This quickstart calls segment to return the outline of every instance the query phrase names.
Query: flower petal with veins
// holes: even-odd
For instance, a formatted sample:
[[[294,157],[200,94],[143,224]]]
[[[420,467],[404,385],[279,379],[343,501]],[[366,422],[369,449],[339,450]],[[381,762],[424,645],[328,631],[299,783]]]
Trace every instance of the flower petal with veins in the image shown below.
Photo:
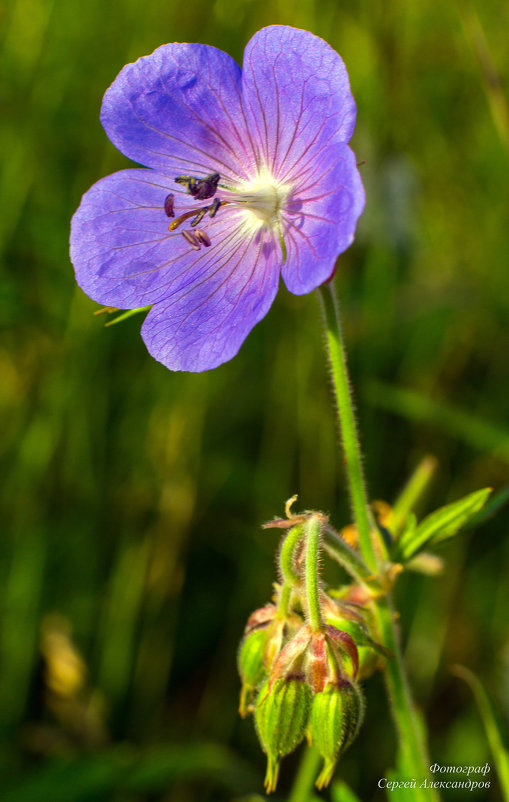
[[[355,122],[355,107],[344,63],[327,43],[307,32],[284,26],[271,26],[256,33],[245,49],[243,71],[228,55],[209,45],[170,43],[123,69],[105,94],[100,118],[111,141],[127,156],[145,167],[124,170],[100,180],[84,195],[71,226],[71,256],[79,286],[97,302],[126,309],[153,305],[141,330],[150,354],[172,370],[204,371],[233,358],[252,327],[265,316],[277,292],[281,275],[290,292],[303,295],[333,276],[337,256],[350,245],[365,199],[354,155],[348,145]],[[205,198],[196,189],[203,185],[210,187]],[[175,218],[168,221],[168,196]]]

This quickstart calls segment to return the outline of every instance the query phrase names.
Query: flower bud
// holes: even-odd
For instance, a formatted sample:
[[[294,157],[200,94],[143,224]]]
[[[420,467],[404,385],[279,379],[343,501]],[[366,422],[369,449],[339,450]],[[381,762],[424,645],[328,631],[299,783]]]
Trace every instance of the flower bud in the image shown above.
[[[355,738],[361,725],[364,711],[364,702],[360,689],[353,683],[344,680],[337,684],[329,684],[324,691],[314,695],[311,716],[311,741],[324,759],[324,765],[317,779],[316,784],[319,789],[329,784],[332,778],[337,760],[339,756]]]
[[[340,629],[350,635],[356,644],[358,652],[358,672],[355,679],[363,680],[372,675],[374,671],[383,666],[383,660],[380,658],[391,659],[393,655],[388,649],[371,638],[367,624],[351,620],[341,620],[330,617],[326,619],[326,624],[331,624],[336,628]]]
[[[267,681],[261,688],[256,702],[255,715],[258,736],[263,749],[267,755],[268,761],[265,785],[267,794],[275,790],[278,778],[280,759],[294,750],[304,738],[310,713],[313,692],[301,676],[289,676],[282,679],[278,679],[271,685]]]
[[[351,744],[357,736],[363,721],[365,712],[365,700],[362,692],[360,686],[355,683],[350,683],[343,687],[343,692],[348,700],[346,717],[346,733],[342,751],[345,751]]]
[[[244,638],[239,649],[238,660],[238,665],[239,671],[242,681],[242,686],[240,698],[239,713],[244,718],[250,710],[250,703],[254,690],[259,687],[267,675],[267,672],[264,660],[264,656],[267,640],[267,630],[263,629],[259,629],[251,632]]]
[[[261,627],[265,627],[273,621],[278,610],[274,604],[268,604],[263,607],[256,610],[249,617],[245,630],[245,635],[252,631]]]

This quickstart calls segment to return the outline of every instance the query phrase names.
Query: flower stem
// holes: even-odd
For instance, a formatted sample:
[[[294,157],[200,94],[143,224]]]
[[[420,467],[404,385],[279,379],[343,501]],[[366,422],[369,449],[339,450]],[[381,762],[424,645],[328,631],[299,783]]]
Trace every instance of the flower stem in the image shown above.
[[[282,586],[279,598],[277,609],[278,616],[282,621],[286,618],[288,614],[291,597],[292,589],[292,585],[291,585],[285,581]]]
[[[306,545],[305,568],[305,579],[308,619],[311,629],[316,632],[322,628],[322,619],[320,606],[319,589],[319,562],[320,540],[322,520],[319,516],[312,515],[307,521],[305,527]]]
[[[366,565],[358,552],[351,548],[331,526],[325,526],[323,534],[323,549],[334,559],[360,584],[378,589],[379,585],[372,572]]]
[[[361,456],[350,390],[346,359],[338,307],[333,282],[319,287],[319,292],[324,318],[329,356],[336,401],[352,506],[359,539],[360,551],[365,562],[375,573],[376,569],[376,559],[371,536],[371,516],[368,505],[363,475]]]
[[[297,524],[287,533],[282,542],[279,554],[279,569],[282,582],[278,606],[278,616],[282,619],[287,618],[293,588],[302,580],[300,576],[295,569],[294,562],[294,552],[300,540],[303,536],[303,527]]]
[[[290,795],[287,802],[308,802],[312,796],[313,787],[318,771],[321,758],[317,749],[313,746],[305,748],[300,764]]]
[[[282,543],[279,554],[279,566],[282,578],[290,585],[294,585],[298,584],[300,577],[296,571],[294,565],[294,553],[297,545],[303,534],[303,529],[301,525],[295,525],[287,534]]]
[[[417,786],[411,793],[416,802],[439,802],[439,794],[432,788],[420,786],[423,781],[429,778],[429,761],[426,748],[420,730],[407,679],[399,641],[394,622],[394,615],[390,595],[382,598],[374,606],[375,615],[383,644],[393,653],[393,657],[386,662],[385,671],[386,683],[403,760],[403,764],[409,775],[417,780]]]
[[[360,550],[365,563],[376,572],[376,557],[371,537],[372,521],[367,499],[362,468],[360,447],[356,428],[338,307],[333,282],[319,288],[324,317],[329,355],[346,466],[346,470],[355,522],[358,533]],[[426,752],[420,731],[406,676],[389,595],[374,602],[375,615],[383,644],[394,653],[394,658],[386,662],[386,679],[401,750],[405,760],[405,767],[410,776],[417,779],[417,788],[413,791],[416,800],[437,802],[438,796],[434,790],[429,788],[419,788],[420,783],[429,776]]]

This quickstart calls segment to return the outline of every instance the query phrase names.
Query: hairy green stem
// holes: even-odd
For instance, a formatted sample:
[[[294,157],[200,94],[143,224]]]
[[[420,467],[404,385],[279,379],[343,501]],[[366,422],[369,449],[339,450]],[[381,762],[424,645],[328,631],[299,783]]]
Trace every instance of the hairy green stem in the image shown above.
[[[294,566],[294,553],[299,541],[303,535],[303,526],[299,524],[290,529],[282,542],[279,554],[279,564],[281,575],[285,582],[291,585],[295,585],[300,581],[300,577]]]
[[[377,587],[378,583],[373,577],[373,573],[367,566],[361,556],[343,540],[339,534],[330,526],[325,526],[323,534],[323,549],[344,568],[357,582],[370,588]]]
[[[294,553],[304,532],[302,525],[296,525],[289,530],[282,542],[279,553],[279,566],[282,583],[279,599],[278,608],[278,616],[285,619],[288,614],[292,591],[295,586],[301,582],[301,578],[295,569],[294,562]]]
[[[308,520],[305,525],[306,548],[305,565],[305,580],[308,620],[310,626],[313,631],[319,631],[322,627],[322,619],[320,606],[319,587],[319,562],[320,540],[322,521],[320,517],[313,515]]]
[[[417,780],[416,788],[411,791],[416,802],[439,802],[439,794],[432,788],[419,788],[424,779],[429,780],[429,768],[430,764],[426,748],[420,730],[406,675],[403,658],[394,620],[391,598],[388,594],[374,605],[375,615],[383,644],[393,653],[393,657],[386,662],[385,673],[387,687],[405,769],[411,777]]]
[[[284,580],[281,590],[277,607],[278,618],[283,619],[287,617],[289,611],[292,589],[292,585],[285,581]]]
[[[338,306],[335,295],[333,281],[318,288],[321,301],[325,325],[328,351],[336,400],[347,475],[354,517],[358,533],[360,550],[365,562],[372,571],[376,572],[376,558],[371,537],[372,523],[364,482],[360,450],[351,395]]]
[[[373,525],[367,499],[362,468],[360,447],[356,428],[338,307],[333,282],[319,288],[324,316],[328,348],[346,466],[346,470],[355,521],[358,533],[360,550],[364,561],[370,569],[376,571],[376,558],[371,535]],[[424,802],[436,802],[438,795],[432,788],[418,788],[422,781],[429,778],[429,766],[406,676],[390,599],[387,595],[374,603],[375,614],[383,645],[393,652],[394,658],[386,662],[386,680],[400,745],[404,759],[406,771],[417,780],[417,787],[413,791],[415,799]]]

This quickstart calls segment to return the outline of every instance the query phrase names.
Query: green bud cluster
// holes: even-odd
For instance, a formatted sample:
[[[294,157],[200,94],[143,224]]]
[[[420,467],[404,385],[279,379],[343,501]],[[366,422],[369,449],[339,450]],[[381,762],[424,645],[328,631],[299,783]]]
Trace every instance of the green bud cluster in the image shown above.
[[[276,616],[269,626],[246,633],[239,652],[239,669],[243,680],[240,708],[241,716],[254,711],[256,727],[261,746],[267,755],[267,770],[265,785],[267,792],[275,791],[281,759],[295,749],[306,736],[309,742],[315,744],[325,763],[316,784],[322,787],[330,782],[338,758],[356,736],[362,721],[364,707],[362,694],[354,678],[356,671],[356,646],[350,635],[329,625],[324,625],[323,631],[315,632],[304,622],[295,633],[287,636],[285,644],[276,659],[268,661],[267,656],[273,630],[279,631],[280,620]]]
[[[266,525],[284,529],[285,533],[279,554],[279,579],[272,602],[255,611],[249,618],[237,658],[242,682],[239,713],[243,716],[253,712],[259,741],[267,756],[266,791],[271,793],[276,787],[281,759],[293,751],[305,738],[316,747],[323,760],[323,766],[317,781],[319,789],[330,783],[338,759],[358,734],[364,715],[363,696],[358,684],[359,675],[365,677],[380,656],[388,657],[387,651],[370,636],[374,629],[370,613],[371,589],[364,585],[353,584],[328,593],[313,571],[313,564],[318,572],[321,542],[316,540],[316,528],[325,526],[327,519],[321,513],[307,512],[297,516],[290,515],[291,500],[287,505],[288,520],[276,519]],[[361,665],[359,657],[366,655]]]

